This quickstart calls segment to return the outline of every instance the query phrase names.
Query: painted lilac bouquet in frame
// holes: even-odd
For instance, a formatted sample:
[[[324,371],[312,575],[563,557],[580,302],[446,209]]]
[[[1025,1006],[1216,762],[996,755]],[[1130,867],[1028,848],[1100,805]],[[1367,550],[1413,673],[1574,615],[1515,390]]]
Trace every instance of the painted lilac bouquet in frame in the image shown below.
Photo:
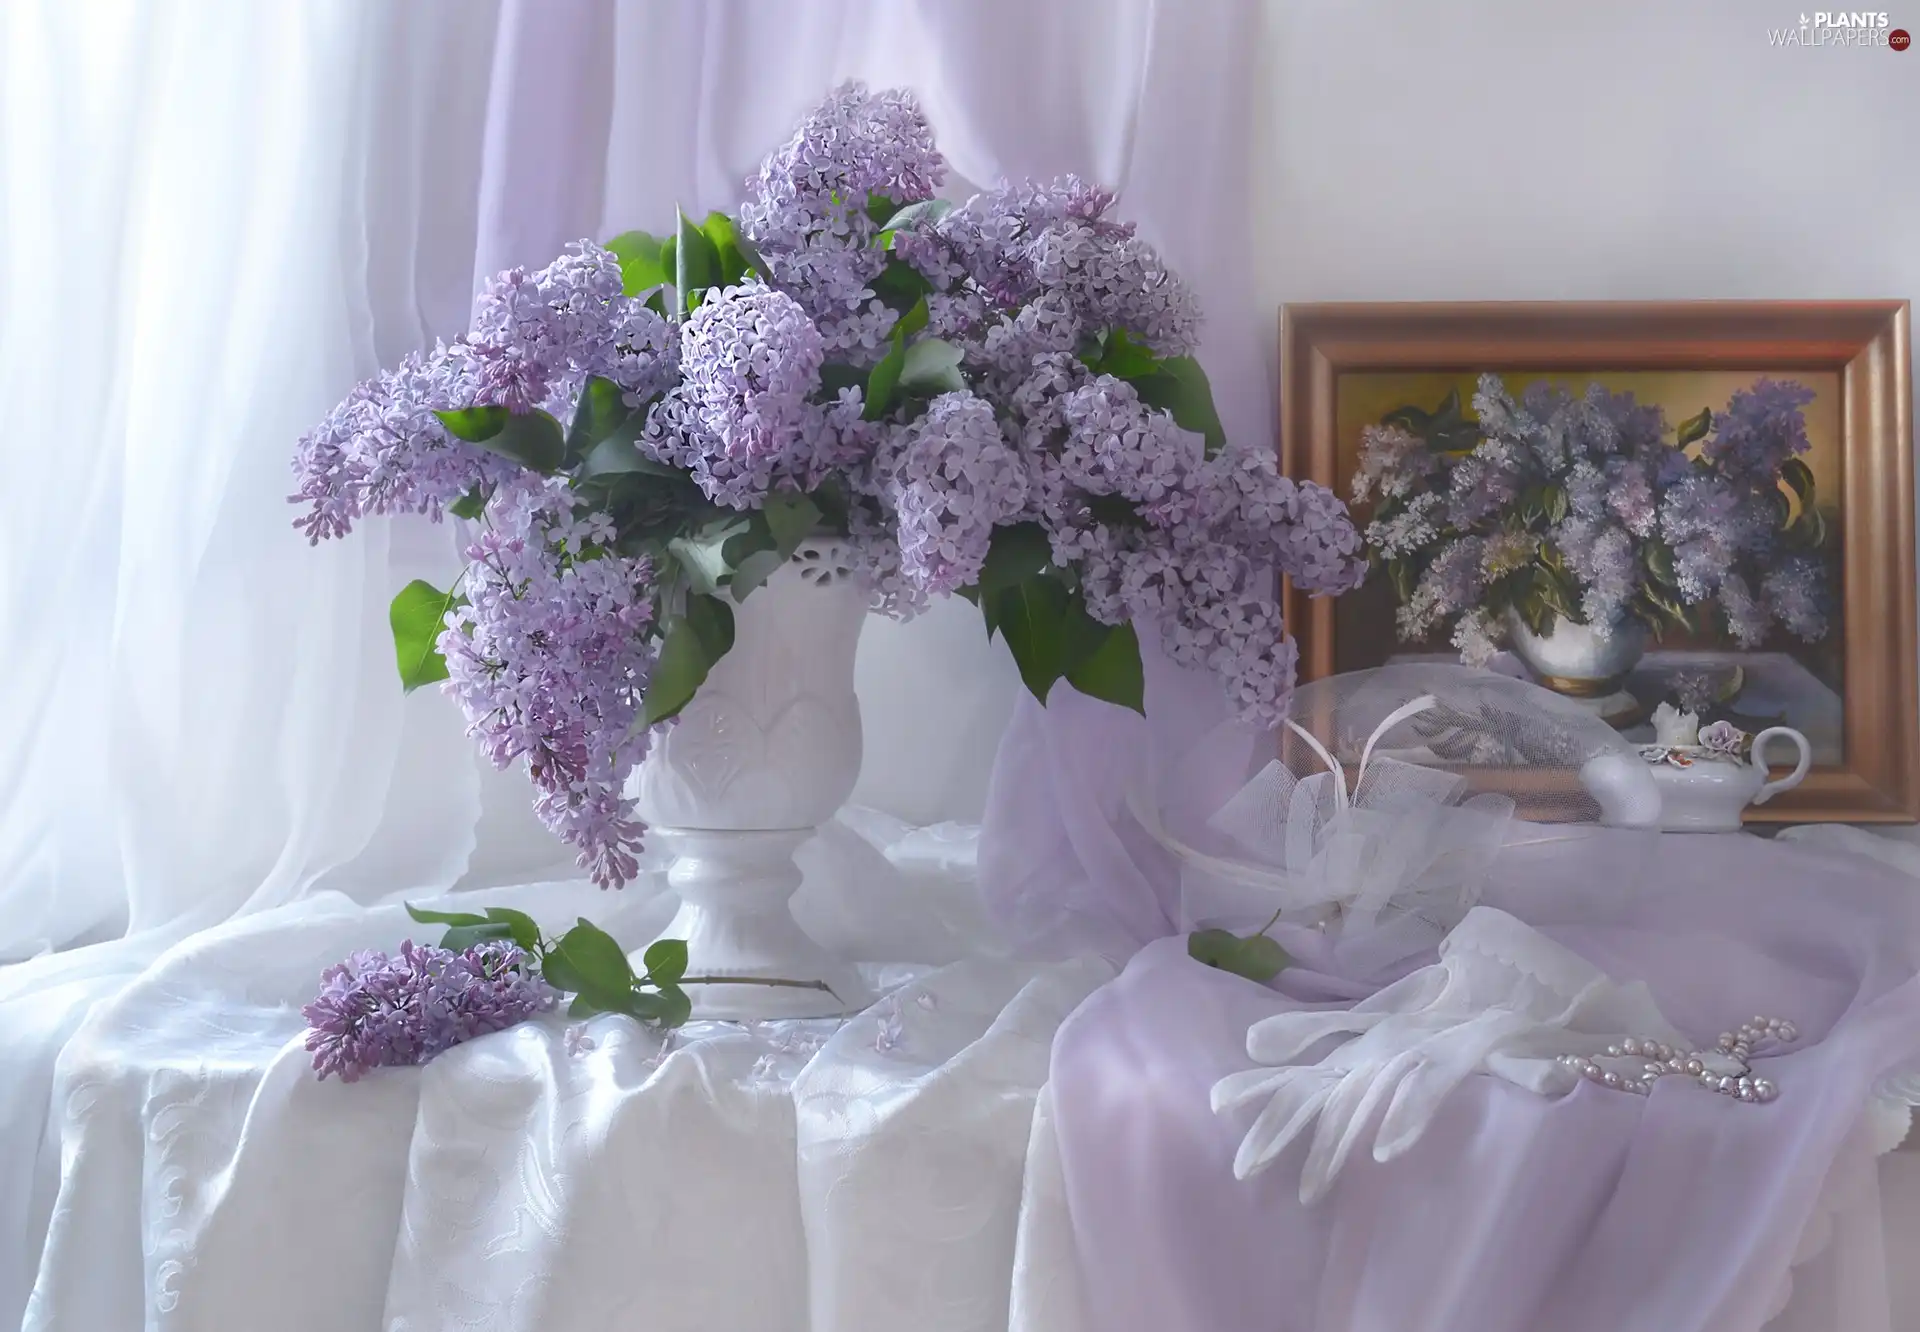
[[[313,541],[344,535],[367,515],[407,513],[466,521],[468,567],[449,589],[415,581],[396,597],[390,614],[404,686],[443,681],[494,764],[526,763],[540,816],[603,886],[633,877],[642,830],[624,790],[656,727],[671,723],[733,641],[733,609],[815,533],[847,539],[880,611],[903,618],[949,592],[974,600],[1041,702],[1060,679],[1089,695],[1140,710],[1144,688],[1135,624],[1151,625],[1174,662],[1212,672],[1241,714],[1269,726],[1285,715],[1296,666],[1273,586],[1276,570],[1310,593],[1345,592],[1365,575],[1361,539],[1334,493],[1278,476],[1270,450],[1228,446],[1194,350],[1201,319],[1194,297],[1129,225],[1109,219],[1110,194],[1073,178],[1003,185],[954,206],[936,197],[947,168],[911,95],[838,88],[749,179],[739,213],[573,246],[544,269],[499,274],[477,300],[470,331],[362,384],[299,444],[299,525]]]
[[[1605,637],[1636,620],[1657,634],[1675,628],[1697,630],[1716,618],[1742,647],[1757,646],[1777,624],[1806,642],[1826,636],[1831,599],[1813,474],[1800,455],[1809,448],[1803,410],[1814,394],[1799,383],[1762,378],[1734,395],[1722,413],[1704,409],[1670,432],[1661,409],[1591,383],[1582,395],[1541,380],[1516,397],[1497,374],[1480,377],[1470,421],[1453,393],[1433,411],[1403,406],[1364,430],[1352,498],[1376,506],[1366,533],[1370,562],[1390,580],[1400,603],[1397,625],[1401,638],[1418,641],[1445,627],[1465,660],[1482,664],[1499,648],[1512,617],[1543,637],[1563,618]]]

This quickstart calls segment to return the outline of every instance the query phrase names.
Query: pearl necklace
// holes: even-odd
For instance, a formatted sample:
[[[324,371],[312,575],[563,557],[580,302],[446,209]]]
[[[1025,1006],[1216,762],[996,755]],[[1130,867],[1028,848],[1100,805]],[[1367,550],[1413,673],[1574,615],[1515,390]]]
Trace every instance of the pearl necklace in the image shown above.
[[[1559,1062],[1586,1079],[1614,1089],[1647,1096],[1658,1079],[1669,1076],[1690,1077],[1709,1090],[1749,1103],[1768,1103],[1777,1098],[1778,1086],[1768,1079],[1753,1076],[1750,1062],[1755,1048],[1766,1044],[1783,1045],[1796,1041],[1799,1033],[1791,1022],[1757,1016],[1733,1031],[1720,1034],[1716,1050],[1683,1052],[1658,1041],[1630,1038],[1607,1047],[1604,1058],[1637,1058],[1644,1061],[1640,1075],[1620,1074],[1607,1070],[1592,1057],[1581,1055],[1560,1056]]]

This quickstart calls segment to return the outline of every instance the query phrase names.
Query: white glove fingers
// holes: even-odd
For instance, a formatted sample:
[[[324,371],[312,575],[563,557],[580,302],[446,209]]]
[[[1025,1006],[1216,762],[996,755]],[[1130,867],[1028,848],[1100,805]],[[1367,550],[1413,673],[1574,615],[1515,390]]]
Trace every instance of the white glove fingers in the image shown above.
[[[1314,1205],[1330,1188],[1368,1128],[1379,1107],[1408,1074],[1417,1068],[1420,1056],[1408,1050],[1379,1067],[1357,1070],[1344,1079],[1322,1110],[1311,1151],[1302,1172],[1300,1198],[1304,1207]]]
[[[1274,1065],[1290,1063],[1318,1042],[1335,1035],[1357,1035],[1371,1029],[1388,1015],[1380,1013],[1359,1013],[1352,1010],[1338,1010],[1327,1012],[1288,1012],[1264,1019],[1250,1026],[1247,1036],[1247,1050],[1250,1057],[1263,1064]]]
[[[1258,1068],[1225,1076],[1216,1082],[1211,1091],[1211,1106],[1216,1114],[1235,1109],[1272,1094],[1298,1076],[1302,1070],[1290,1068],[1280,1069]]]
[[[1297,1078],[1279,1090],[1249,1130],[1236,1154],[1233,1168],[1236,1179],[1244,1180],[1269,1167],[1318,1114],[1336,1084],[1334,1080],[1323,1076]]]
[[[1529,1020],[1519,1014],[1495,1012],[1480,1016],[1421,1045],[1421,1067],[1399,1085],[1382,1121],[1374,1152],[1376,1161],[1388,1162],[1412,1147],[1424,1133],[1441,1104],[1498,1046],[1529,1029]]]

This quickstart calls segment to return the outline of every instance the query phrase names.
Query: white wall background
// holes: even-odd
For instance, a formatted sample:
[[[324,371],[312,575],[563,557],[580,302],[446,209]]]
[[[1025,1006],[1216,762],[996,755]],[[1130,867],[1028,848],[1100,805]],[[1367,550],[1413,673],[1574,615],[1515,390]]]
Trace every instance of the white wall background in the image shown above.
[[[1263,306],[1275,310],[1264,364],[1275,365],[1278,308],[1287,300],[1454,299],[1920,298],[1920,50],[1772,47],[1767,29],[1797,25],[1800,0],[1268,0],[1253,173],[1257,243],[1248,265]],[[909,627],[870,624],[859,675],[870,729],[915,737],[884,764],[870,764],[857,798],[915,819],[977,817],[993,746],[1018,683],[1001,648],[984,644],[970,607],[958,603]],[[1873,0],[1889,7],[1891,24],[1920,33],[1920,0]]]

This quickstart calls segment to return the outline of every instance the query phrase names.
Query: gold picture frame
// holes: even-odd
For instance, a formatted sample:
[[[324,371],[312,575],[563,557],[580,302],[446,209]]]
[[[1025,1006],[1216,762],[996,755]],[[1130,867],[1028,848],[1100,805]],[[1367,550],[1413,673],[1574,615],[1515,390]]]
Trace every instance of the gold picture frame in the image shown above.
[[[1283,472],[1347,492],[1358,439],[1343,436],[1342,399],[1362,400],[1392,375],[1427,384],[1437,375],[1507,374],[1652,376],[1677,372],[1790,372],[1828,384],[1832,479],[1838,514],[1839,643],[1831,693],[1840,700],[1837,749],[1798,787],[1747,813],[1750,822],[1920,822],[1920,633],[1916,623],[1916,568],[1910,305],[1909,301],[1813,302],[1318,303],[1288,305],[1282,311],[1279,448]],[[1367,663],[1342,660],[1335,602],[1285,587],[1285,614],[1299,645],[1301,679],[1312,680]],[[1359,639],[1350,607],[1346,633]]]

